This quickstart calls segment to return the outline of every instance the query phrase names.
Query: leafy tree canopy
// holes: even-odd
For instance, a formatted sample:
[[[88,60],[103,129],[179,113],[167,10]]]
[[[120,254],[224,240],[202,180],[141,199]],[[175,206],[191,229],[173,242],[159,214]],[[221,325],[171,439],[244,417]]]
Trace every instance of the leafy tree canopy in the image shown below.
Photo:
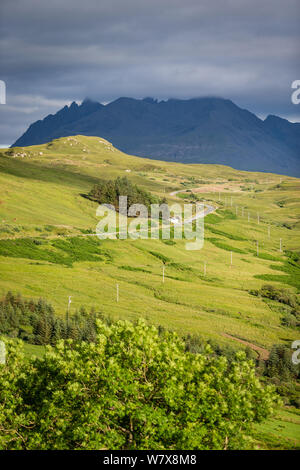
[[[127,196],[127,211],[132,204],[142,204],[149,208],[151,204],[165,202],[165,200],[161,200],[155,196],[133,184],[125,177],[119,177],[114,180],[101,180],[92,188],[87,197],[101,204],[112,204],[119,211],[119,196]]]
[[[174,333],[166,332],[162,335],[157,328],[148,326],[142,319],[136,325],[124,320],[108,325],[97,319],[98,329],[96,342],[85,342],[59,341],[55,347],[49,346],[43,358],[34,358],[25,361],[20,351],[20,345],[12,340],[6,340],[8,352],[6,365],[0,365],[0,449],[240,449],[250,445],[248,437],[251,433],[251,424],[263,420],[271,413],[277,399],[272,386],[262,386],[255,374],[254,363],[247,361],[244,353],[238,353],[235,359],[229,363],[224,357],[215,357],[207,348],[201,355],[186,351],[184,342]]]

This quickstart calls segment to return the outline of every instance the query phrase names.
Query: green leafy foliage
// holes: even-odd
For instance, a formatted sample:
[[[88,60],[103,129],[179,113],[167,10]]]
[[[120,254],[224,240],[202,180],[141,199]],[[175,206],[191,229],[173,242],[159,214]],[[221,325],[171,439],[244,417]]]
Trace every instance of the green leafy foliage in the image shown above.
[[[123,265],[119,266],[119,269],[128,270],[126,271],[141,272],[150,273],[152,272],[148,270],[143,268],[130,266],[128,265]]]
[[[269,358],[266,362],[266,369],[265,374],[269,377],[274,379],[275,377],[286,380],[295,379],[299,376],[299,367],[292,362],[291,357],[292,353],[291,349],[282,344],[277,344],[272,347]]]
[[[270,284],[265,284],[258,290],[251,290],[250,294],[263,297],[265,299],[269,299],[285,306],[286,306],[284,310],[283,309],[279,310],[284,312],[284,315],[282,319],[282,324],[286,326],[292,328],[297,328],[300,324],[300,300],[299,295],[295,294],[289,290],[277,287]]]
[[[149,253],[153,256],[157,258],[165,264],[171,261],[168,257],[160,253],[153,251],[149,251]]]
[[[214,228],[210,226],[208,226],[209,231],[215,234],[226,237],[227,238],[233,240],[241,241],[245,241],[246,239],[246,238],[233,234],[222,231]]]
[[[229,245],[225,243],[220,239],[208,237],[206,237],[206,240],[210,242],[214,245],[221,249],[238,253],[245,253],[245,251],[234,246]]]
[[[32,300],[28,301],[23,299],[20,295],[14,295],[9,291],[6,296],[0,301],[0,333],[5,334],[11,337],[17,337],[29,343],[40,345],[54,344],[61,339],[72,339],[75,341],[95,341],[96,335],[96,320],[103,317],[101,313],[93,311],[87,312],[83,306],[71,316],[66,315],[66,319],[56,315],[52,306],[42,299],[36,301]]]
[[[270,284],[265,284],[258,290],[251,290],[251,294],[255,295],[259,295],[262,297],[277,301],[286,305],[288,305],[294,309],[300,308],[300,302],[298,296],[289,290],[277,287]]]
[[[19,345],[7,340],[8,358],[6,365],[0,365],[0,449],[240,449],[250,445],[251,423],[260,422],[270,414],[277,400],[273,387],[263,386],[255,376],[254,363],[247,361],[244,353],[238,353],[230,364],[224,357],[213,357],[208,349],[202,354],[193,354],[185,350],[185,343],[172,333],[164,333],[140,320],[136,325],[122,320],[110,326],[98,320],[98,335],[95,343],[80,342],[75,344],[70,340],[66,343],[60,342],[54,347],[48,346],[44,357],[24,361],[19,351]]]
[[[274,261],[278,261],[278,262],[282,261],[282,259],[278,257],[268,254],[270,253],[259,252],[258,257],[256,251],[251,250],[255,255],[256,256],[261,259],[269,260]]]
[[[267,281],[275,281],[284,283],[296,287],[300,292],[300,268],[299,264],[291,260],[289,260],[284,262],[281,266],[275,265],[269,265],[270,268],[276,271],[281,271],[285,273],[284,275],[270,274],[254,275],[255,278],[260,279]]]
[[[39,239],[30,239],[22,238],[16,239],[0,240],[0,255],[17,258],[27,258],[35,260],[40,260],[62,265],[71,266],[74,262],[85,261],[111,261],[112,257],[110,253],[106,250],[102,249],[101,242],[95,237],[72,237],[65,239],[56,239],[47,241]]]
[[[119,207],[119,196],[127,196],[127,211],[132,204],[144,204],[148,209],[152,203],[158,203],[162,202],[159,198],[133,184],[125,177],[119,177],[115,180],[100,180],[92,189],[87,196],[88,198],[101,204],[112,204],[118,211]]]
[[[300,408],[299,392],[300,365],[293,364],[291,358],[293,350],[283,344],[274,344],[271,350],[269,358],[265,363],[263,375],[267,377],[268,381],[276,386],[276,390],[284,400],[285,404],[295,406],[296,408]]]

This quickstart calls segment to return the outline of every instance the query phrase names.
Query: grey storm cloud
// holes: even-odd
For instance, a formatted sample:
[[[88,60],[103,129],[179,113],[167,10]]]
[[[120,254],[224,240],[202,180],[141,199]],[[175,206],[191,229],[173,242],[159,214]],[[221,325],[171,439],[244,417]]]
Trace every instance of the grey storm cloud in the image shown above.
[[[291,82],[300,78],[299,41],[300,6],[298,0],[202,0],[84,0],[0,0],[0,78],[7,84],[7,105],[0,105],[0,144],[10,144],[34,121],[58,110],[63,105],[89,97],[105,103],[121,96],[143,97],[152,96],[162,100],[171,97],[186,98],[210,95],[226,97],[261,116],[277,114],[300,122],[300,108],[291,103]]]

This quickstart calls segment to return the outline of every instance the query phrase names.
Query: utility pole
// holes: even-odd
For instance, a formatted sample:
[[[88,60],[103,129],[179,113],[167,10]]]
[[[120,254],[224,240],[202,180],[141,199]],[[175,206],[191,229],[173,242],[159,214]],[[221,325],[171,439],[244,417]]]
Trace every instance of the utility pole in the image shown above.
[[[69,317],[70,305],[72,301],[71,300],[72,296],[69,296],[68,301],[67,316],[67,329],[69,326]]]
[[[5,366],[6,360],[6,347],[4,342],[2,341],[0,341],[0,364],[4,364]]]

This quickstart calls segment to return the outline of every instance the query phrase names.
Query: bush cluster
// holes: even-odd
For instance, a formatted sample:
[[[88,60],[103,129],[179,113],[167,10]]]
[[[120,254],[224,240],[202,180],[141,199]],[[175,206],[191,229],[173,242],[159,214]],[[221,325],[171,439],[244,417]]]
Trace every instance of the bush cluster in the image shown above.
[[[87,196],[88,198],[101,204],[111,204],[119,211],[119,196],[127,196],[127,213],[130,206],[134,204],[143,204],[149,209],[151,204],[166,202],[133,184],[125,177],[119,177],[114,180],[100,180],[92,189]]]
[[[241,449],[251,447],[250,437],[253,423],[260,422],[269,416],[278,402],[272,386],[263,386],[255,375],[254,364],[246,360],[245,353],[238,353],[230,364],[224,357],[211,356],[207,350],[200,354],[194,354],[186,351],[184,342],[174,333],[163,333],[141,320],[136,324],[123,320],[111,325],[97,321],[97,337],[95,342],[58,342],[55,347],[48,346],[44,357],[24,360],[15,341],[6,341],[8,351],[6,365],[0,365],[0,449],[118,449],[122,450],[133,449]]]

